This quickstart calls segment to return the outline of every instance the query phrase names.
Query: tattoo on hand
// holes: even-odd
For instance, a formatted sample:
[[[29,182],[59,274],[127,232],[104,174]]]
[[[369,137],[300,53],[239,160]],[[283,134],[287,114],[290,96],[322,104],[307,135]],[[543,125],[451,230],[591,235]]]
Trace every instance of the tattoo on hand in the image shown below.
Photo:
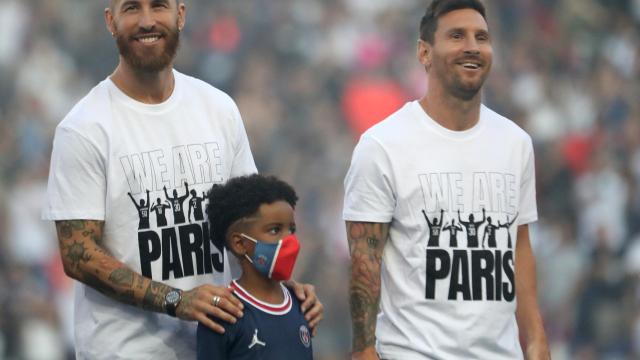
[[[183,292],[183,295],[181,301],[177,310],[179,315],[187,315],[187,314],[190,310],[195,295],[196,294],[190,291],[185,291],[187,292]]]

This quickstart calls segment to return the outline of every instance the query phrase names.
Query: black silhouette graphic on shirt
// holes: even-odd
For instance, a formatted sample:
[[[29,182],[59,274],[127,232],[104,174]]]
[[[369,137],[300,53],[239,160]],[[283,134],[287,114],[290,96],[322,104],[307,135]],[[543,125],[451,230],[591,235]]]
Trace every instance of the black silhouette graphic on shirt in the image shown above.
[[[457,247],[457,234],[458,232],[463,230],[463,229],[460,225],[456,224],[455,219],[452,219],[451,223],[447,225],[442,228],[443,231],[449,231],[450,237],[450,247]]]
[[[191,223],[191,214],[193,208],[193,212],[195,221],[200,221],[204,220],[202,202],[206,200],[206,195],[203,191],[202,197],[198,197],[196,191],[192,189],[190,193],[192,197],[189,201],[188,218]]]
[[[497,247],[496,236],[496,231],[498,228],[498,226],[492,223],[492,221],[491,217],[487,217],[487,224],[484,231],[483,235],[482,244],[482,248],[485,248],[485,243],[489,242],[488,243],[488,247],[492,248],[496,248]]]
[[[164,210],[171,208],[170,204],[169,202],[165,200],[166,203],[162,203],[160,198],[157,198],[157,203],[155,204],[151,207],[151,211],[155,211],[157,221],[157,225],[158,227],[162,227],[167,226],[166,211]]]
[[[472,248],[476,248],[479,246],[478,239],[478,231],[481,224],[485,222],[486,218],[486,213],[484,207],[482,210],[483,215],[483,219],[481,221],[477,222],[474,221],[474,215],[469,213],[468,221],[463,221],[460,216],[460,212],[458,209],[458,213],[459,223],[466,229],[467,235],[467,247]]]
[[[448,215],[447,221],[443,222],[444,216],[442,211],[439,222],[437,218],[430,220],[426,215],[426,210],[421,210],[429,226],[430,237],[426,248],[425,261],[425,298],[430,300],[497,301],[513,302],[515,298],[514,250],[505,246],[504,234],[496,231],[501,228],[508,228],[516,221],[507,215],[507,223],[495,222],[496,218],[501,216],[491,212],[492,217],[487,215],[484,208],[482,221],[475,221],[473,214],[469,214],[469,221],[457,221]],[[442,235],[441,231],[449,231],[449,248],[444,244],[440,248],[437,236]],[[467,231],[467,248],[458,243],[458,236],[465,227]],[[501,247],[496,246],[499,238]],[[481,249],[478,243],[479,238]]]
[[[444,211],[445,210],[441,209],[440,218],[439,222],[436,217],[433,218],[433,222],[430,222],[426,212],[423,209],[422,212],[429,227],[430,233],[428,244],[428,247],[439,247],[439,239],[441,231],[442,223],[443,219]]]
[[[228,168],[226,153],[227,140],[222,143],[213,140],[224,135],[213,133],[203,135],[212,138],[209,142],[178,143],[179,137],[168,139],[167,146],[156,144],[148,148],[139,147],[133,152],[120,154],[118,180],[129,187],[122,191],[121,202],[127,202],[124,196],[128,191],[137,211],[134,213],[131,208],[127,208],[127,224],[131,229],[138,226],[137,236],[121,240],[132,246],[137,247],[140,273],[147,278],[163,281],[212,274],[217,278],[222,277],[225,272],[225,252],[223,247],[212,240],[212,232],[205,213],[207,201],[193,203],[189,216],[191,221],[187,221],[187,203],[191,197],[190,190],[196,189],[198,198],[202,197],[202,192],[214,184],[224,183],[227,176],[224,170]],[[135,213],[140,213],[140,223],[136,224]],[[146,188],[150,191],[145,199]]]
[[[150,227],[149,222],[149,190],[146,190],[146,203],[144,199],[140,199],[140,205],[137,204],[135,199],[129,191],[128,194],[135,206],[139,214],[139,224],[138,229],[147,229]]]
[[[508,248],[512,248],[512,240],[510,230],[510,228],[518,217],[518,213],[517,212],[515,216],[510,222],[508,214],[506,223],[502,224],[498,221],[498,228],[504,228],[507,230],[508,242]]]
[[[169,200],[172,207],[174,218],[174,224],[180,224],[185,223],[185,219],[184,215],[183,206],[184,200],[188,197],[189,193],[188,183],[186,182],[184,183],[186,190],[185,195],[179,197],[176,189],[173,190],[173,197],[170,197],[167,192],[166,186],[163,187],[167,200]]]

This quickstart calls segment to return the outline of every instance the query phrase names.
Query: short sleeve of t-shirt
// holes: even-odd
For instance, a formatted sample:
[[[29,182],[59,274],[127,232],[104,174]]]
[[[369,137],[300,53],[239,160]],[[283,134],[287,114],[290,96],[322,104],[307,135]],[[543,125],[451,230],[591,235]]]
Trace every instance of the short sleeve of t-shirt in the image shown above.
[[[518,225],[522,225],[534,222],[538,219],[537,211],[535,181],[535,166],[533,146],[530,140],[525,148],[526,153],[523,155],[524,165],[521,178],[520,199],[520,213]]]
[[[229,348],[228,350],[229,343],[233,343],[234,331],[225,322],[215,318],[210,319],[225,327],[225,333],[221,334],[217,333],[200,323],[198,324],[197,333],[197,360],[214,359],[227,359],[229,355]]]
[[[236,124],[236,132],[235,155],[232,166],[230,177],[237,177],[257,173],[256,166],[250,149],[250,145],[240,113],[234,102],[233,109],[233,114]]]
[[[350,167],[344,181],[345,191],[343,218],[347,221],[356,221],[386,223],[391,221],[395,209],[396,201],[391,168],[388,155],[376,140],[367,136],[363,136],[354,150]]]
[[[43,214],[44,218],[50,220],[81,219],[104,220],[105,214],[106,179],[104,157],[94,143],[70,128],[58,127],[55,134],[48,181],[47,200]]]
[[[245,345],[250,342],[250,339],[244,330],[244,318],[237,318],[236,323],[232,324],[215,317],[209,316],[211,320],[213,320],[225,329],[225,333],[221,334],[215,332],[201,323],[198,323],[197,332],[197,360],[211,360],[235,358],[252,358],[249,354],[251,349]]]

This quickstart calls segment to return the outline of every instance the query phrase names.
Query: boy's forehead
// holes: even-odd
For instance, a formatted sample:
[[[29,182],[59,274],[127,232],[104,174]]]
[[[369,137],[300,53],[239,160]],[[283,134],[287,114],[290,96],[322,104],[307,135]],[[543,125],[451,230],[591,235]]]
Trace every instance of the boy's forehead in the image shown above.
[[[245,216],[238,219],[233,223],[240,225],[251,225],[261,221],[266,221],[270,222],[274,220],[273,218],[276,217],[286,216],[293,215],[293,207],[289,203],[285,201],[280,200],[272,203],[264,203],[260,205],[256,212],[250,215]]]

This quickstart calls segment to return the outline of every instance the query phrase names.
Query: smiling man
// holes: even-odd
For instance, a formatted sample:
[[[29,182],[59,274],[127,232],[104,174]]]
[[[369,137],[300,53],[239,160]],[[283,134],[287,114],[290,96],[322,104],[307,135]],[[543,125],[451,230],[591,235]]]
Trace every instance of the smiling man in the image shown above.
[[[353,334],[353,359],[526,359],[549,359],[549,353],[536,298],[535,260],[530,245],[528,224],[537,220],[533,151],[531,138],[512,122],[481,104],[481,88],[492,66],[492,45],[483,4],[477,0],[434,0],[421,20],[417,57],[426,70],[428,89],[423,98],[411,102],[363,134],[354,152],[350,168],[345,180],[345,198],[344,213],[351,256],[350,300]],[[438,216],[440,225],[466,217],[473,226],[460,227],[456,242],[439,242],[441,232],[457,231],[447,226],[436,231],[429,219]],[[506,232],[496,232],[492,220],[506,223],[517,215],[517,223]],[[478,243],[478,235],[490,233],[486,247]],[[514,250],[511,243],[511,233],[516,240]]]
[[[231,279],[230,268],[224,249],[211,241],[211,230],[203,215],[185,222],[183,200],[202,200],[196,196],[233,177],[254,173],[256,169],[240,114],[233,100],[223,92],[199,80],[176,71],[173,66],[181,32],[185,25],[186,7],[178,0],[112,0],[104,11],[107,28],[116,40],[120,56],[117,68],[74,107],[57,128],[54,141],[44,218],[55,220],[65,273],[77,280],[75,298],[75,343],[77,359],[193,359],[196,355],[196,320],[217,332],[225,331],[220,322],[234,323],[244,307],[227,288]],[[289,282],[312,329],[322,317],[322,306],[311,286]],[[173,215],[151,210],[149,198],[172,200]]]

